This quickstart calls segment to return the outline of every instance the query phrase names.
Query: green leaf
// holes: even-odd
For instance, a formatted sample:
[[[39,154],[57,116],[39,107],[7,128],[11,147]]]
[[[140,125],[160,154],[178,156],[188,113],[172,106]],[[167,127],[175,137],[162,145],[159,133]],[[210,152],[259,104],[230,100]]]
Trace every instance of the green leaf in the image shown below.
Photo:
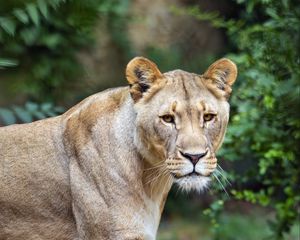
[[[4,108],[0,108],[0,117],[4,123],[6,125],[15,124],[16,122],[16,118],[11,110],[9,110]]]
[[[22,108],[17,106],[13,106],[12,108],[14,111],[16,115],[22,122],[27,123],[32,122],[33,120],[33,119],[30,113],[25,110]]]
[[[17,19],[21,21],[21,22],[25,24],[28,23],[29,19],[28,16],[24,10],[20,9],[15,9],[13,12],[13,13],[16,17]]]
[[[27,4],[26,9],[31,19],[36,26],[38,26],[40,21],[40,18],[38,10],[36,5],[32,3],[28,3],[30,4]]]
[[[59,7],[60,3],[64,3],[66,1],[64,0],[53,0],[49,1],[49,4],[55,9],[57,9]]]
[[[63,42],[64,39],[63,39],[61,35],[57,34],[51,34],[49,35],[44,35],[41,39],[41,43],[45,44],[45,45],[51,49],[53,49]]]
[[[63,107],[57,106],[55,108],[54,106],[54,111],[57,113],[63,113],[65,110]]]
[[[38,0],[37,3],[39,9],[43,16],[47,19],[48,17],[48,7],[45,1],[46,0]]]
[[[34,44],[37,40],[40,34],[39,28],[25,28],[27,29],[23,29],[20,33],[20,36],[24,41],[26,44],[26,45],[30,45],[29,46]]]
[[[42,112],[47,113],[53,106],[53,104],[51,103],[43,103],[41,106],[41,108]]]
[[[15,22],[11,19],[7,17],[1,17],[0,20],[0,25],[4,31],[8,34],[12,36],[14,36],[15,32],[16,26]]]
[[[54,117],[58,115],[57,114],[50,110],[51,111],[49,111],[45,114],[50,117]]]
[[[36,118],[40,120],[41,119],[47,118],[46,117],[46,116],[43,112],[37,111],[32,114],[36,117]]]
[[[0,68],[3,67],[13,67],[18,65],[18,61],[13,59],[6,59],[0,58]]]
[[[267,14],[274,19],[279,20],[279,17],[275,9],[273,8],[267,8],[266,11]]]
[[[38,105],[35,103],[31,102],[27,102],[25,105],[25,107],[28,111],[32,113],[38,110]]]

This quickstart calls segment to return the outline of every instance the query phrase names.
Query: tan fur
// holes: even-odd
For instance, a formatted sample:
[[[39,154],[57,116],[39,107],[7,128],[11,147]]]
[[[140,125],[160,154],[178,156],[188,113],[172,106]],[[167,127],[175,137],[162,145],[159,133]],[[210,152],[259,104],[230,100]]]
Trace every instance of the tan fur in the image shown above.
[[[177,183],[182,188],[188,190],[202,190],[209,181],[209,176],[216,168],[216,161],[215,153],[222,143],[229,116],[229,106],[226,100],[236,76],[236,66],[228,60],[223,59],[215,63],[203,76],[178,70],[162,74],[154,63],[144,58],[135,58],[128,64],[126,73],[130,86],[108,90],[91,96],[60,116],[28,124],[8,126],[0,129],[0,239],[109,239],[155,239],[160,218],[168,193],[173,182]],[[184,154],[197,154],[206,153],[194,166]],[[162,117],[167,114],[172,114],[175,123],[165,123]],[[212,122],[205,122],[202,117],[208,113],[216,114]],[[196,173],[190,176],[193,168]]]

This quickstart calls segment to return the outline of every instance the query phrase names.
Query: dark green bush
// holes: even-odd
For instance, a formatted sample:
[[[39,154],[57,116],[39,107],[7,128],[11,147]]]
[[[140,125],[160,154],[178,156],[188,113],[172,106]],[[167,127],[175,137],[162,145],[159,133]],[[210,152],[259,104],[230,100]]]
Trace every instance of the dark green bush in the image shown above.
[[[1,1],[0,16],[0,50],[1,54],[0,63],[0,68],[6,68],[2,73],[2,80],[7,92],[4,93],[8,96],[16,94],[24,94],[34,101],[57,101],[65,99],[70,89],[83,74],[83,70],[78,60],[77,55],[81,49],[87,49],[93,46],[95,28],[98,22],[107,18],[109,24],[114,24],[110,29],[112,35],[116,33],[114,26],[118,23],[118,27],[122,28],[125,19],[124,15],[127,9],[128,1],[114,0],[89,0],[85,1],[75,0],[47,0],[25,1],[14,0],[12,1]],[[14,66],[14,68],[8,68]]]
[[[67,99],[72,92],[73,87],[83,74],[83,70],[77,56],[81,49],[88,49],[92,47],[95,39],[94,32],[99,21],[106,21],[113,39],[126,39],[125,28],[121,31],[122,26],[126,25],[126,13],[128,6],[128,1],[114,0],[89,0],[85,1],[75,0],[30,0],[24,1],[15,0],[11,1],[0,1],[0,65],[1,77],[0,102],[12,97],[14,102],[21,95],[21,102],[32,101],[26,103],[24,107],[18,106],[13,106],[6,108],[0,108],[0,125],[6,125],[27,122],[57,115],[61,113],[62,109],[53,105]],[[122,47],[125,43],[115,40]],[[124,38],[119,38],[122,33]]]
[[[274,0],[263,1],[253,0],[249,1],[237,0],[240,10],[238,20],[226,20],[215,13],[204,13],[196,8],[186,9],[184,12],[194,16],[200,20],[208,20],[216,27],[225,28],[231,43],[234,48],[228,56],[237,63],[239,70],[239,76],[231,98],[232,116],[225,142],[219,157],[222,162],[228,161],[232,162],[231,166],[234,170],[229,176],[234,185],[230,190],[233,198],[270,207],[276,209],[276,217],[271,224],[275,239],[282,239],[285,233],[289,231],[293,224],[299,224],[300,184],[300,141],[300,113],[299,109],[300,95],[300,1],[284,0],[280,1]],[[216,218],[221,209],[218,203],[224,204],[219,201],[212,204],[212,208],[206,211],[207,215]],[[216,232],[216,238],[221,239],[222,228],[218,224],[219,228]]]

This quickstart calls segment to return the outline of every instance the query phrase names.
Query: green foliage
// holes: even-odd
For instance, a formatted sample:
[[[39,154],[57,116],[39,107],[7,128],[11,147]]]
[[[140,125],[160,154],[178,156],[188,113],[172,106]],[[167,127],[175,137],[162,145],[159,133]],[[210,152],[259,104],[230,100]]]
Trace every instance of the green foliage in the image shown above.
[[[53,117],[59,115],[65,110],[61,107],[55,106],[51,103],[47,103],[39,104],[41,105],[31,102],[27,102],[24,107],[17,106],[13,106],[10,108],[0,108],[0,127],[2,122],[3,125],[8,125],[18,123],[28,123],[37,120],[43,119],[49,117]]]
[[[233,46],[237,49],[227,56],[238,64],[239,75],[231,101],[232,111],[232,116],[224,145],[220,154],[220,158],[232,162],[232,167],[237,169],[233,173],[234,188],[231,192],[234,198],[276,208],[276,221],[271,223],[273,232],[276,239],[282,239],[284,235],[297,220],[300,202],[299,186],[300,168],[300,151],[299,147],[300,131],[299,105],[300,101],[300,5],[298,1],[289,0],[277,1],[273,0],[265,1],[252,0],[248,1],[238,1],[242,10],[238,20],[225,20],[214,13],[203,13],[195,8],[187,9],[187,13],[201,20],[209,20],[214,26],[225,28]]]
[[[209,208],[208,208],[203,211],[204,215],[208,216],[210,218],[211,222],[211,227],[212,225],[211,231],[215,234],[217,234],[220,226],[219,225],[218,219],[219,219],[222,209],[223,211],[224,205],[224,201],[222,200],[217,200],[212,203]]]
[[[120,50],[122,54],[119,56],[121,57],[123,56],[130,59],[134,56],[133,50],[132,50],[130,41],[127,35],[127,24],[131,19],[128,14],[128,10],[130,2],[130,0],[111,0],[109,1],[104,1],[99,8],[99,12],[100,12],[102,16],[106,18],[107,25],[112,39],[116,46]]]
[[[226,211],[226,213],[219,216],[218,219],[222,224],[222,229],[219,233],[218,239],[223,240],[272,240],[275,238],[269,238],[271,233],[267,223],[271,216],[268,212],[263,209],[250,207],[248,210],[244,205],[243,208],[245,208],[249,211],[245,212]],[[167,221],[163,219],[159,227],[157,239],[160,240],[211,240],[216,238],[216,233],[211,231],[211,227],[209,223],[208,219],[203,218],[203,216],[195,214],[195,213],[199,212],[199,207],[193,209],[193,214],[185,217],[181,216],[168,219]],[[299,226],[295,224],[292,228],[291,233],[285,236],[285,240],[298,240],[299,234]]]
[[[0,18],[0,50],[1,54],[0,67],[5,68],[3,72],[3,77],[8,85],[7,90],[11,91],[12,95],[16,93],[23,93],[31,99],[38,102],[49,101],[57,101],[65,99],[69,90],[83,74],[83,70],[79,63],[77,54],[82,49],[87,49],[93,46],[94,38],[93,32],[101,16],[105,18],[113,16],[114,21],[121,19],[125,21],[124,13],[126,10],[128,1],[92,0],[83,1],[77,0],[47,0],[25,1],[14,0],[12,1],[1,1]],[[122,28],[121,21],[118,26]],[[9,67],[16,66],[13,70]]]

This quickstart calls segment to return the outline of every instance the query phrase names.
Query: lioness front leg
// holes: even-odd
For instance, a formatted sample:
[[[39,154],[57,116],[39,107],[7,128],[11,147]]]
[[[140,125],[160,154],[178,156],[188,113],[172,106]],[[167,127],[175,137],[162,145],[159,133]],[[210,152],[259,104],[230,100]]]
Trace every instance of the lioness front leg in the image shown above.
[[[79,238],[81,240],[91,240],[95,239],[112,240],[118,239],[119,240],[154,240],[155,238],[154,234],[145,232],[145,228],[143,219],[139,214],[144,212],[136,208],[134,196],[125,190],[115,189],[105,187],[105,179],[99,179],[90,172],[89,175],[78,164],[76,160],[70,163],[70,178],[73,201],[72,206]],[[109,193],[114,191],[114,197]]]
[[[110,235],[110,231],[112,223],[109,212],[109,207],[105,201],[101,196],[101,191],[85,172],[85,170],[81,168],[75,160],[72,160],[70,164],[70,177],[72,197],[73,200],[72,205],[73,212],[79,237],[80,240],[105,239],[113,239]]]

